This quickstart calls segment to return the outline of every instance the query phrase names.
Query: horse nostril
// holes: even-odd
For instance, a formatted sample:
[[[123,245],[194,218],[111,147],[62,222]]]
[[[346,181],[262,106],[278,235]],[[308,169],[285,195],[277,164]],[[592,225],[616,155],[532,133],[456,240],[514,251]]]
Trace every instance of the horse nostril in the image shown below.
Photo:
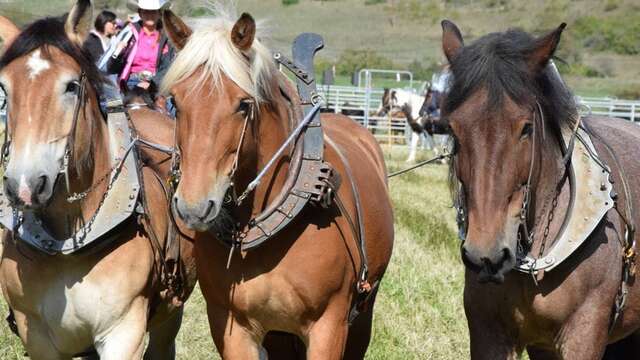
[[[45,191],[47,183],[48,178],[44,175],[43,175],[39,177],[38,178],[34,191],[35,194],[38,195],[42,194]]]
[[[200,218],[200,220],[205,220],[211,213],[215,206],[215,202],[213,200],[209,200],[203,214]]]

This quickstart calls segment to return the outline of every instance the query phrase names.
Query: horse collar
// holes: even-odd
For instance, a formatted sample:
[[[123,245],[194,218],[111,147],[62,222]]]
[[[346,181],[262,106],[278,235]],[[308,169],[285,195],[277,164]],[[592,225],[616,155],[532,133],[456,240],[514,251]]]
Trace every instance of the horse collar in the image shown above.
[[[610,179],[611,171],[600,159],[592,142],[587,132],[579,127],[574,130],[570,129],[563,129],[562,136],[566,144],[570,144],[570,158],[569,175],[571,196],[564,222],[557,237],[548,253],[536,259],[528,255],[518,259],[516,269],[521,272],[528,273],[535,273],[542,270],[549,271],[556,267],[568,258],[585,242],[608,211],[615,205],[612,198],[613,186]]]
[[[75,253],[97,243],[99,239],[103,239],[99,244],[104,245],[110,240],[104,238],[107,233],[131,217],[135,210],[140,189],[135,156],[132,150],[134,143],[131,137],[131,131],[124,113],[114,113],[109,115],[108,124],[111,160],[114,166],[108,176],[109,182],[105,193],[94,215],[77,232],[67,239],[59,240],[50,235],[38,217],[31,211],[19,211],[11,207],[5,194],[0,190],[0,224],[15,233],[17,238],[38,250],[51,255],[67,255]]]

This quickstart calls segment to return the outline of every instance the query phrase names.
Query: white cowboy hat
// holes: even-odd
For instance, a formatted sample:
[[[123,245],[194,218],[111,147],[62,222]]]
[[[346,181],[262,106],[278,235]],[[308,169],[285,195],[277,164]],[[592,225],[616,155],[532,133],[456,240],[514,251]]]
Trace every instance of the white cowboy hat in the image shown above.
[[[134,11],[138,11],[138,9],[149,10],[158,10],[165,9],[169,8],[171,4],[169,0],[127,0],[127,6],[130,10]]]

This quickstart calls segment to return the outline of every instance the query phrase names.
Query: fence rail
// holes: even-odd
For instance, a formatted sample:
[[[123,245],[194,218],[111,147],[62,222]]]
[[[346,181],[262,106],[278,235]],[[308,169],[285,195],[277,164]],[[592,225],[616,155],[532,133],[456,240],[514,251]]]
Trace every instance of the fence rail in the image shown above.
[[[327,105],[325,109],[338,113],[345,113],[371,130],[378,139],[382,141],[396,143],[405,143],[410,133],[410,129],[403,118],[377,117],[373,115],[380,105],[384,89],[370,89],[347,86],[329,86],[323,85],[318,90],[325,99]],[[640,101],[624,100],[614,98],[576,97],[577,102],[582,105],[581,110],[584,116],[589,114],[621,118],[640,123]]]

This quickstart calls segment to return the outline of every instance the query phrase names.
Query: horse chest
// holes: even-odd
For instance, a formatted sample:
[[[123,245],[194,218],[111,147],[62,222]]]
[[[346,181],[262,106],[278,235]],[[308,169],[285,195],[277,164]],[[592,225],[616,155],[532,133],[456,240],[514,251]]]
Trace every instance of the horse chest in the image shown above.
[[[34,325],[46,330],[56,347],[62,350],[77,351],[78,346],[93,343],[93,339],[107,333],[122,320],[130,310],[133,300],[143,294],[148,282],[150,263],[142,250],[121,252],[122,248],[116,250],[98,261],[71,259],[53,259],[37,265],[28,261],[12,261],[16,258],[17,250],[9,245],[5,250],[2,266],[2,278],[0,282],[4,282],[6,294],[13,308],[27,317],[27,327]],[[133,252],[138,262],[133,261]]]

